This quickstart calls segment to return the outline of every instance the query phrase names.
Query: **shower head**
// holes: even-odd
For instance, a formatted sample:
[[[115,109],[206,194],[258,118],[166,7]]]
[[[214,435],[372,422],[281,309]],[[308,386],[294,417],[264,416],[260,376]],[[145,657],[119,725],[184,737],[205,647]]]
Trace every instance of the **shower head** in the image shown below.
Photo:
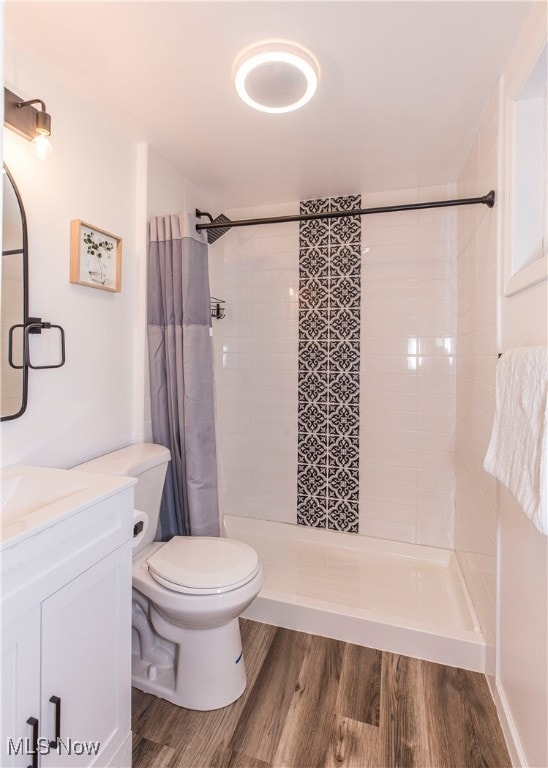
[[[219,224],[232,221],[228,217],[223,214],[220,215],[214,219],[210,213],[196,209],[196,217],[200,218],[206,216],[209,220],[211,224],[217,225],[215,228],[207,229],[207,236],[208,244],[212,244],[230,229],[230,227],[220,227]],[[206,229],[207,225],[198,225],[196,230]]]
[[[230,227],[219,227],[221,228],[211,229],[207,231],[207,235],[208,243],[212,244],[224,234],[229,231]],[[226,222],[230,222],[229,218],[222,213],[211,222],[215,224]]]

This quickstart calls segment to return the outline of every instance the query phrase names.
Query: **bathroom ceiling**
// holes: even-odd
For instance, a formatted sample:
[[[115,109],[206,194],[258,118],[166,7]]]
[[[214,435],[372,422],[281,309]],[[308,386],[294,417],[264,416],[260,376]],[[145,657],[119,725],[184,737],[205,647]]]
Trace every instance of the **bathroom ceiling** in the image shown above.
[[[32,2],[9,0],[5,3],[5,36],[36,59],[56,78],[79,93],[135,139],[147,142],[200,187],[216,194],[223,206],[230,207],[444,183],[455,179],[477,129],[484,108],[507,61],[513,42],[531,4],[527,2],[314,2],[160,2]],[[232,65],[242,49],[257,41],[272,38],[293,40],[312,50],[320,64],[320,82],[314,99],[299,111],[277,115],[261,113],[247,107],[238,97],[232,83]]]

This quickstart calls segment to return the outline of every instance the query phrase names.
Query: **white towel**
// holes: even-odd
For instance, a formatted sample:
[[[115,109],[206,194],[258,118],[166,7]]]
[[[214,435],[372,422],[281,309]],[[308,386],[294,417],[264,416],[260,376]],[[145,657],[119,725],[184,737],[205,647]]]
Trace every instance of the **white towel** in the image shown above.
[[[484,462],[484,468],[506,486],[518,502],[529,519],[541,533],[548,536],[548,515],[546,499],[546,469],[547,451],[546,444],[548,357],[547,347],[519,347],[505,351],[498,362],[496,376],[496,405],[494,422],[489,446]]]

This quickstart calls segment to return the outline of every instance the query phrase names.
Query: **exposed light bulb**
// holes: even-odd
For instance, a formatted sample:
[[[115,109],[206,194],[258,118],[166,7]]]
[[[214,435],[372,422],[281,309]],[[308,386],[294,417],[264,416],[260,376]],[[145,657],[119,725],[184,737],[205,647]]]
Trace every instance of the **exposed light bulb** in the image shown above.
[[[53,148],[48,136],[43,134],[38,134],[31,142],[31,150],[37,159],[44,160],[50,157],[53,151]]]

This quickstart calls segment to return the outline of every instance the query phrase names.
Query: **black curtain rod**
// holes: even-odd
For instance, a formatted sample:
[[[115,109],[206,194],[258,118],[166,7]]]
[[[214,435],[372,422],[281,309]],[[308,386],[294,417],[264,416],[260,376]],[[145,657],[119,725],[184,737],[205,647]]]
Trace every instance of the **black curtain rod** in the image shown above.
[[[215,221],[210,213],[196,210],[196,215],[199,219],[204,216],[210,218],[210,223],[200,223],[196,225],[196,231],[221,229],[226,230],[233,227],[250,226],[262,224],[267,224],[314,220],[315,219],[326,219],[402,211],[479,204],[483,204],[491,208],[495,205],[495,191],[491,190],[485,195],[481,197],[456,199],[450,200],[396,205],[344,211],[337,211],[325,213],[314,213],[229,221],[223,214]]]

